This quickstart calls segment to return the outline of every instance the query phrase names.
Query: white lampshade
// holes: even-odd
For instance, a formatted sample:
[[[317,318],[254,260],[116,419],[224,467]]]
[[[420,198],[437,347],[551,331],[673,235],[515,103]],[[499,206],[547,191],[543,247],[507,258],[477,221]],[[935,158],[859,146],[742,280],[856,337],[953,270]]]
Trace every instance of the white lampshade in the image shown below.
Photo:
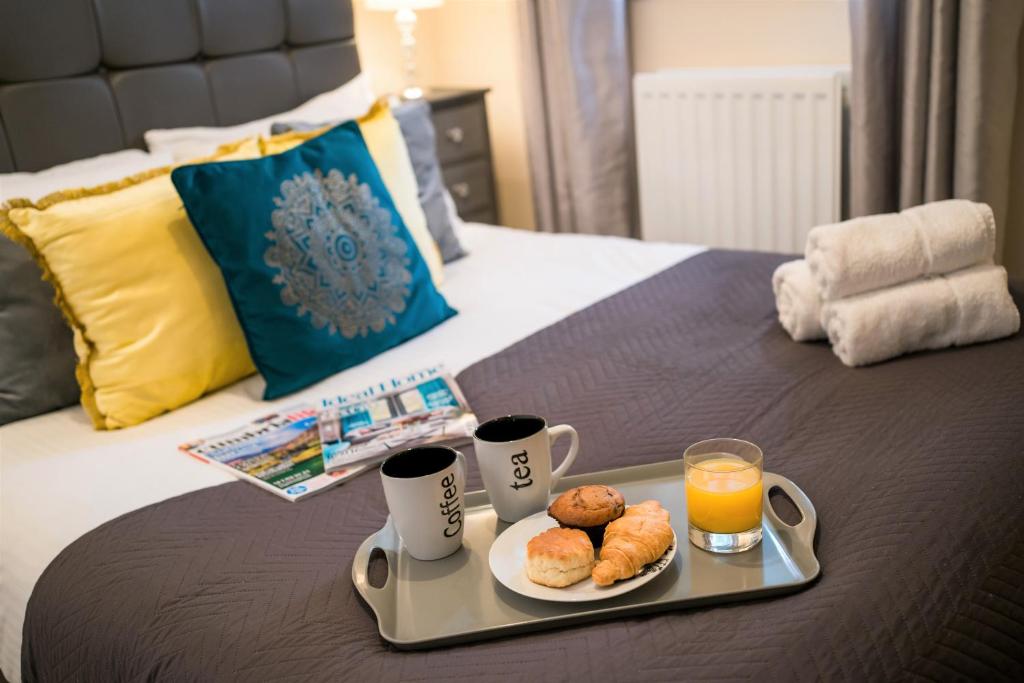
[[[395,11],[406,9],[417,10],[435,8],[442,5],[443,0],[364,0],[368,10]]]

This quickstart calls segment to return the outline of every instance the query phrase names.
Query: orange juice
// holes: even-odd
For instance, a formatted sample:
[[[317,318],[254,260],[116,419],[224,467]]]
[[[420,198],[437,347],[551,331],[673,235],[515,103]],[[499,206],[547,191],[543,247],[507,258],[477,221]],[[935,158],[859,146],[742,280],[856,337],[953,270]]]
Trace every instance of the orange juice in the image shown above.
[[[727,534],[738,533],[761,527],[763,487],[760,468],[738,457],[723,454],[719,457],[713,457],[687,468],[685,483],[690,525],[707,532]]]

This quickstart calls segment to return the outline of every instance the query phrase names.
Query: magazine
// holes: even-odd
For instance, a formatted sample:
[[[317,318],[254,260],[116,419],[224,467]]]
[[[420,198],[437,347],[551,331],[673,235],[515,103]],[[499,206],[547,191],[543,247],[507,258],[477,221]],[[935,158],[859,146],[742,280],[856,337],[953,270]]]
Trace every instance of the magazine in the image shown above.
[[[184,444],[179,447],[184,452],[203,461],[227,470],[238,477],[270,491],[290,501],[302,499],[352,477],[365,467],[357,466],[325,472],[317,422],[317,411],[313,406],[299,405],[263,417],[230,432]]]
[[[329,473],[358,464],[366,465],[375,462],[400,449],[441,442],[453,445],[468,442],[477,425],[476,416],[470,409],[455,379],[440,365],[371,386],[353,394],[323,399],[319,415],[320,439],[323,445],[324,469]]]

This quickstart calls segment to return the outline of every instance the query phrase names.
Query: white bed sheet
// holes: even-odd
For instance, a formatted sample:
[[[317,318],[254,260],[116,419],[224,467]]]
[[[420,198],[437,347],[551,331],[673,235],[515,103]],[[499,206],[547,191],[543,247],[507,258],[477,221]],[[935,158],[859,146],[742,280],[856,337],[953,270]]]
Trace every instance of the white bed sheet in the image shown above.
[[[21,633],[27,602],[37,578],[61,550],[89,530],[120,515],[167,498],[232,480],[227,474],[180,454],[176,447],[184,441],[226,430],[281,406],[355,389],[384,378],[442,362],[455,373],[564,317],[703,250],[692,245],[647,243],[619,238],[544,234],[472,224],[463,227],[460,237],[471,255],[447,266],[443,294],[460,314],[425,334],[360,365],[336,375],[304,391],[275,402],[262,402],[263,379],[252,377],[142,425],[110,433],[94,431],[80,406],[0,427],[0,667],[11,682],[20,680]]]

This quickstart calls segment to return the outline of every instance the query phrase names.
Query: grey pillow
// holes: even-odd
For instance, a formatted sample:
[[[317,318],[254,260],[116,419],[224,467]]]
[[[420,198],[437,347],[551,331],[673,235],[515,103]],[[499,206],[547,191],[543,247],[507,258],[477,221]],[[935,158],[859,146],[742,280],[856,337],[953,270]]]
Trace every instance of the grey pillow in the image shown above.
[[[54,291],[51,285],[43,280],[41,271],[23,247],[0,234],[0,309],[0,425],[74,404],[79,400],[79,387],[75,378],[75,357],[71,331],[53,302]]]
[[[392,110],[401,130],[414,170],[418,187],[418,197],[426,218],[428,230],[440,248],[443,261],[447,263],[466,255],[456,235],[445,200],[446,191],[436,153],[435,132],[430,116],[431,110],[427,101],[420,100],[404,103]],[[272,125],[271,133],[275,135],[291,131],[304,131],[322,127],[326,123],[294,122],[277,122]]]

